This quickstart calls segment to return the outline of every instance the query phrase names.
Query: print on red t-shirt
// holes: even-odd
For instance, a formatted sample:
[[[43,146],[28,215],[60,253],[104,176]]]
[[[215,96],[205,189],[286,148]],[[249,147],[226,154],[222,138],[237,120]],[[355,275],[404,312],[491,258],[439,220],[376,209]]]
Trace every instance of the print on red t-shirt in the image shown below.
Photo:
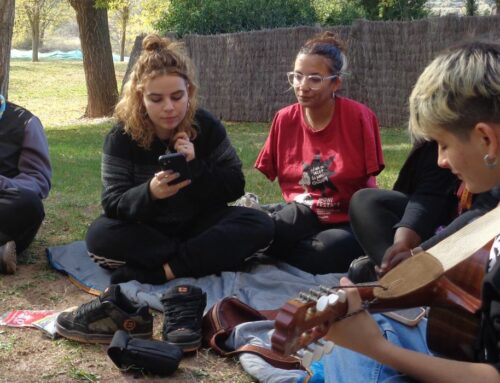
[[[271,180],[278,179],[285,201],[290,202],[294,201],[311,207],[323,223],[337,223],[349,221],[347,215],[350,198],[354,192],[364,187],[376,187],[375,175],[383,169],[383,158],[378,123],[372,111],[365,106],[352,100],[341,97],[336,97],[335,113],[329,125],[321,131],[313,132],[305,122],[300,104],[294,104],[280,110],[275,116],[268,138],[255,163],[255,167],[262,172]]]

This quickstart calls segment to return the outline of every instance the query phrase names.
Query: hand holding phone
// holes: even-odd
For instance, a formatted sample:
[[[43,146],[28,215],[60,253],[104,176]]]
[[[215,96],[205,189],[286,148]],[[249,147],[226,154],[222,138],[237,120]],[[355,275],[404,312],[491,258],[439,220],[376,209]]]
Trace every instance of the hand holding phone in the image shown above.
[[[152,199],[156,200],[168,198],[176,194],[177,192],[190,184],[190,172],[186,160],[182,154],[177,153],[160,156],[158,160],[162,171],[156,173],[149,183],[149,188]]]
[[[186,159],[183,154],[179,153],[171,153],[160,156],[158,160],[162,170],[169,170],[174,173],[178,173],[179,175],[177,178],[168,183],[170,185],[174,185],[179,183],[183,181],[191,179],[189,168],[188,168]]]

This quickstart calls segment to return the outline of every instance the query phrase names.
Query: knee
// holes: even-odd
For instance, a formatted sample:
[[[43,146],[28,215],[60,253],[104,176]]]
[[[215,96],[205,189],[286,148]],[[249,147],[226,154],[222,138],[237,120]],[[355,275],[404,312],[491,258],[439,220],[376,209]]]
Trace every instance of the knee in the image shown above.
[[[19,216],[26,217],[27,220],[35,225],[39,225],[43,220],[45,216],[44,208],[42,201],[38,195],[32,191],[28,190],[17,189],[17,198],[9,198],[9,203],[5,205],[9,207],[13,213]]]
[[[366,216],[367,212],[370,213],[377,204],[380,189],[369,188],[356,191],[353,195],[350,201],[349,208],[349,216],[352,221],[360,218],[358,217]]]
[[[113,247],[112,240],[112,236],[107,235],[108,230],[106,225],[104,221],[105,219],[104,217],[100,217],[92,222],[87,231],[85,240],[88,250],[92,253],[99,255],[103,255],[108,253],[110,246]]]
[[[252,232],[252,237],[259,240],[264,243],[267,244],[273,239],[275,230],[275,224],[273,220],[267,213],[260,211],[254,209],[244,208],[246,210],[241,213],[243,217],[246,222],[245,227]]]

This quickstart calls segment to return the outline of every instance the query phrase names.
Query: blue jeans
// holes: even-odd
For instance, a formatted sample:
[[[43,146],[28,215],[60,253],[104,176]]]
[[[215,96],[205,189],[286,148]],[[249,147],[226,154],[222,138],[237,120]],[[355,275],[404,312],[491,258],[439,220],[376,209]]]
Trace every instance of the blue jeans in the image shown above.
[[[341,347],[336,346],[331,354],[327,355],[323,358],[324,368],[325,383],[339,383],[343,382],[354,383],[381,383],[412,382],[412,379],[363,355]],[[427,346],[426,339],[426,328],[427,322],[424,318],[416,327],[408,327],[385,316],[380,314],[376,314],[372,316],[377,322],[383,333],[384,337],[392,343],[401,347],[423,353],[431,354]]]

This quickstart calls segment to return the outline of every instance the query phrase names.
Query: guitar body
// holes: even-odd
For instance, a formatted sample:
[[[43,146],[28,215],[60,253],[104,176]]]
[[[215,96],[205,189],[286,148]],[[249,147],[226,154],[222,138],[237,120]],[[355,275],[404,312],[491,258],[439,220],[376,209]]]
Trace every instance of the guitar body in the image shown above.
[[[477,346],[479,330],[479,313],[473,314],[459,308],[446,308],[434,307],[429,311],[427,330],[427,343],[430,350],[436,355],[446,357],[451,359],[471,362],[476,360]]]
[[[439,304],[431,308],[428,318],[427,335],[427,342],[430,350],[436,354],[457,360],[468,361],[475,361],[478,349],[478,341],[480,318],[479,308],[473,312],[466,310],[460,305],[446,305],[440,306]],[[471,257],[448,271],[444,277],[450,282],[459,287],[464,293],[480,300],[481,288],[489,256],[490,244],[478,251]]]

